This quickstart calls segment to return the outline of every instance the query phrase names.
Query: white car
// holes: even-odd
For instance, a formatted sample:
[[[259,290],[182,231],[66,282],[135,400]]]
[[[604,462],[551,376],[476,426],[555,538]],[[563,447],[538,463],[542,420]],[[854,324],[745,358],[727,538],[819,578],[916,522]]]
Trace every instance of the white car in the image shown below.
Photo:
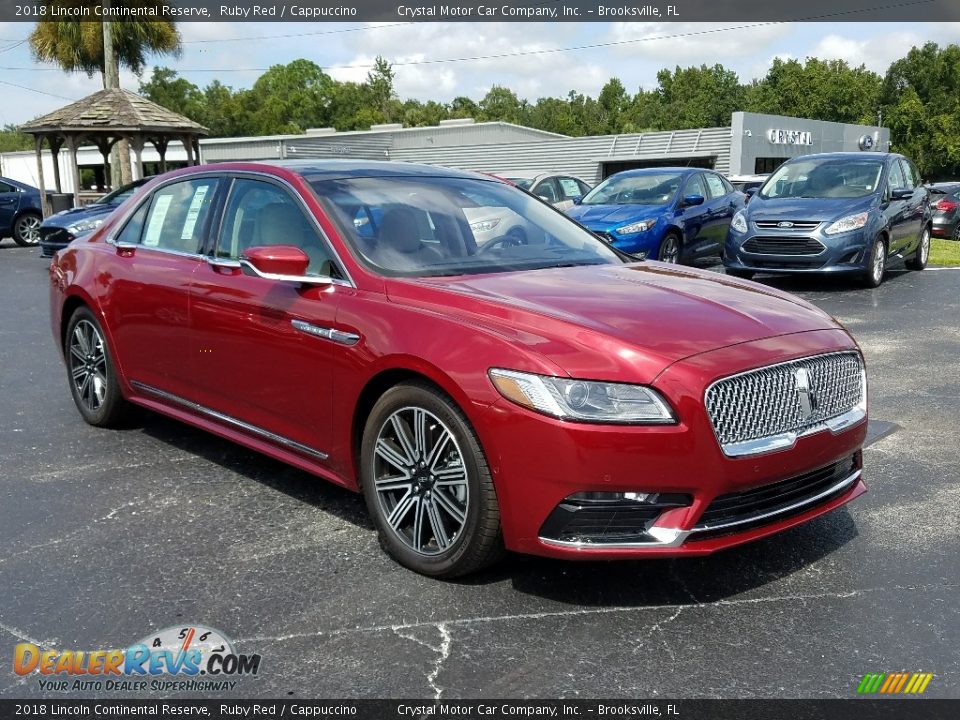
[[[489,173],[494,176],[505,180],[537,196],[561,210],[566,210],[574,204],[575,200],[584,196],[592,189],[590,185],[578,178],[568,174],[552,172],[539,173],[528,171],[506,171]]]
[[[759,189],[766,181],[769,177],[769,174],[757,174],[753,175],[731,175],[726,178],[733,186],[737,190],[745,193],[749,190],[754,189]]]

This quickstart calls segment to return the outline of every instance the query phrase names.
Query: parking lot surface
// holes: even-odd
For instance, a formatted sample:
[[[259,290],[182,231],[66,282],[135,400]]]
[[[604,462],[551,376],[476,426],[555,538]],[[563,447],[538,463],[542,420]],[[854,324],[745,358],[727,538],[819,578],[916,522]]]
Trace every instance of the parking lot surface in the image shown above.
[[[307,698],[632,697],[853,697],[865,672],[934,672],[926,696],[960,698],[960,382],[960,271],[893,272],[878,290],[863,290],[825,280],[785,279],[769,281],[805,297],[842,320],[862,345],[868,364],[873,424],[864,463],[869,492],[846,508],[772,538],[706,558],[618,563],[572,563],[514,556],[487,572],[456,583],[425,579],[397,566],[380,550],[360,497],[210,435],[147,412],[127,431],[98,430],[83,424],[71,401],[65,373],[47,328],[47,262],[5,240],[0,249],[0,697],[41,697],[36,675],[20,678],[12,672],[13,647],[23,641],[54,649],[119,649],[170,625],[203,624],[234,638],[237,651],[262,655],[259,675],[240,679],[227,696]],[[110,697],[143,697],[119,691]],[[96,696],[87,691],[59,697]]]

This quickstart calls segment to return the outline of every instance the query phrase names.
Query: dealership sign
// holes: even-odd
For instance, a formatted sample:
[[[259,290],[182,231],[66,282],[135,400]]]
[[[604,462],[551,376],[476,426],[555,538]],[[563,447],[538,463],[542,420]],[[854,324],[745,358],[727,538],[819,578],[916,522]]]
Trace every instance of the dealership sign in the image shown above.
[[[788,130],[778,129],[771,129],[767,131],[767,137],[770,143],[778,145],[796,145],[809,146],[813,145],[813,137],[811,132],[807,131]]]

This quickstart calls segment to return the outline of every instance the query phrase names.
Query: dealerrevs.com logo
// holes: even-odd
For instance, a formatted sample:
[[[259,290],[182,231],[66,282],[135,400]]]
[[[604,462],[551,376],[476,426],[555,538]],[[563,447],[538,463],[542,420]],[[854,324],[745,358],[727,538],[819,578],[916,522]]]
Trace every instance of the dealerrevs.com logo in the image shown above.
[[[199,625],[169,627],[150,635],[122,650],[66,650],[44,649],[32,643],[16,644],[13,661],[14,671],[19,676],[38,675],[39,690],[62,692],[77,691],[222,691],[235,689],[238,677],[257,675],[262,657],[258,654],[240,654],[235,651],[231,640],[217,630]]]

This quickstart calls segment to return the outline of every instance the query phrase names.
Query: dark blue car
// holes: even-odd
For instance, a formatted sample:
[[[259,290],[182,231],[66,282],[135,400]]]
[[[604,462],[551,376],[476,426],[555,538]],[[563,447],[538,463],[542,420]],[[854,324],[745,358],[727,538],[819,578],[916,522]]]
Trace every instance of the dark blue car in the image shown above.
[[[921,270],[927,265],[930,247],[931,217],[929,194],[912,162],[901,155],[886,153],[830,153],[793,158],[780,167],[767,181],[732,222],[724,250],[724,263],[728,274],[748,278],[757,272],[794,273],[845,273],[860,277],[868,287],[879,287],[889,262],[902,259],[910,269]]]
[[[571,217],[612,244],[615,248],[643,259],[653,259],[674,263],[719,253],[726,237],[728,227],[735,213],[743,207],[745,196],[733,188],[728,181],[716,172],[695,168],[651,168],[620,172],[607,178],[566,212]]]
[[[23,246],[35,245],[39,241],[38,229],[42,220],[41,197],[38,189],[20,182],[0,177],[0,239],[11,236],[17,244]]]
[[[123,186],[101,197],[91,204],[66,210],[49,217],[39,226],[39,240],[41,248],[41,257],[52,257],[54,253],[66,246],[76,238],[93,231],[107,218],[112,211],[133,195],[137,188],[146,183],[150,178],[145,178]]]

